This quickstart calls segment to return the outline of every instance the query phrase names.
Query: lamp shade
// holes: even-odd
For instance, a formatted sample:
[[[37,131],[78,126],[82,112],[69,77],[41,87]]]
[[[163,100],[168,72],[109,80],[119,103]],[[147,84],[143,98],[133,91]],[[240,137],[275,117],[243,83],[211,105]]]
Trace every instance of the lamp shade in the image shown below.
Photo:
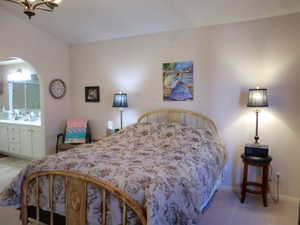
[[[114,94],[113,103],[112,107],[127,108],[128,106],[127,94],[125,93],[116,93],[118,94]]]
[[[257,89],[249,89],[249,93],[248,102],[247,106],[250,107],[268,107],[268,96],[267,89],[255,88]]]

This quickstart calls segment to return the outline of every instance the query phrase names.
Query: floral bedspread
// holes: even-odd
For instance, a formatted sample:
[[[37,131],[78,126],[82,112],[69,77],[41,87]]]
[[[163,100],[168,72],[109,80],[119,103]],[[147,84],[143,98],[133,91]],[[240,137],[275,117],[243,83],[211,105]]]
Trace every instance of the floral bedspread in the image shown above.
[[[24,178],[37,171],[54,170],[67,170],[76,171],[100,179],[121,189],[134,199],[147,210],[149,225],[197,225],[201,215],[200,210],[200,205],[207,200],[224,166],[226,156],[223,144],[217,134],[207,129],[196,129],[176,123],[157,122],[153,123],[139,123],[128,127],[117,134],[96,143],[83,145],[72,150],[49,156],[32,163],[20,173],[0,195],[0,206],[20,207],[20,192],[21,184]],[[101,224],[100,208],[101,196],[92,186],[88,186],[88,223],[92,225]],[[61,178],[55,177],[54,182],[55,191],[54,196],[54,204],[56,213],[64,215],[64,186]],[[110,204],[109,224],[121,224],[120,207],[115,199],[109,198]],[[48,210],[48,182],[45,177],[39,182],[42,190],[40,201],[41,206],[44,210]],[[128,224],[135,224],[132,215],[128,212]],[[33,194],[29,194],[29,201],[33,202]],[[34,187],[29,189],[33,191]]]

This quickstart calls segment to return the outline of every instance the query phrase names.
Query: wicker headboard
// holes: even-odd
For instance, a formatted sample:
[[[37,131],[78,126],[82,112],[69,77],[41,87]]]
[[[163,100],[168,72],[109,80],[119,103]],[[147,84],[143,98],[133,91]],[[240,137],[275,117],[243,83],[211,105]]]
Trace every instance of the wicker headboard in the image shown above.
[[[214,132],[218,133],[217,127],[213,121],[207,117],[201,114],[186,110],[174,109],[166,109],[162,110],[159,110],[148,112],[144,114],[138,119],[138,123],[143,122],[155,122],[155,121],[159,122],[161,121],[176,122],[197,128],[207,128]]]

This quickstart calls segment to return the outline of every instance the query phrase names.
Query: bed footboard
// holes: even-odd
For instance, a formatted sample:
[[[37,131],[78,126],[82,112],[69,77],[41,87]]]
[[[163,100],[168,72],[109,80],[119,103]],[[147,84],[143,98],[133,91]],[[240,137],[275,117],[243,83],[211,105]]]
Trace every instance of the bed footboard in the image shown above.
[[[65,214],[66,225],[87,225],[87,185],[91,184],[98,188],[101,192],[102,197],[101,206],[102,211],[101,216],[102,225],[107,225],[107,215],[108,211],[107,200],[108,196],[112,195],[118,199],[122,208],[122,225],[127,225],[127,213],[129,209],[134,213],[141,225],[147,225],[147,222],[145,210],[133,199],[121,190],[111,185],[89,176],[83,175],[77,172],[67,171],[44,171],[42,172],[37,172],[26,178],[22,185],[22,202],[21,213],[22,225],[26,225],[29,223],[28,214],[28,197],[29,185],[33,182],[35,182],[35,203],[36,215],[33,222],[36,224],[42,224],[40,220],[40,205],[39,201],[40,197],[39,183],[39,179],[44,176],[48,177],[49,183],[49,213],[50,215],[49,224],[54,225],[54,220],[53,197],[54,189],[53,181],[54,177],[59,176],[64,177],[65,195]]]

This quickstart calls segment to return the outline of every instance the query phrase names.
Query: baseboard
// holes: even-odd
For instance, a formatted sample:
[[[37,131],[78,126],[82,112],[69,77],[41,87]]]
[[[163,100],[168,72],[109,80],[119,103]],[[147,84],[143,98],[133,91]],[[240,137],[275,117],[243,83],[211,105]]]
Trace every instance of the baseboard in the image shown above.
[[[300,202],[300,198],[295,197],[293,196],[283,195],[279,195],[279,197],[280,201],[291,202],[295,203],[299,203]],[[220,188],[220,190],[233,191],[231,192],[239,193],[240,191],[240,187],[236,186],[225,185],[221,185]]]
[[[296,203],[300,203],[300,198],[299,198],[292,196],[284,195],[280,195],[280,200],[283,201]]]
[[[220,188],[221,190],[232,191],[236,192],[238,189],[238,188],[233,186],[227,185],[221,185]]]

